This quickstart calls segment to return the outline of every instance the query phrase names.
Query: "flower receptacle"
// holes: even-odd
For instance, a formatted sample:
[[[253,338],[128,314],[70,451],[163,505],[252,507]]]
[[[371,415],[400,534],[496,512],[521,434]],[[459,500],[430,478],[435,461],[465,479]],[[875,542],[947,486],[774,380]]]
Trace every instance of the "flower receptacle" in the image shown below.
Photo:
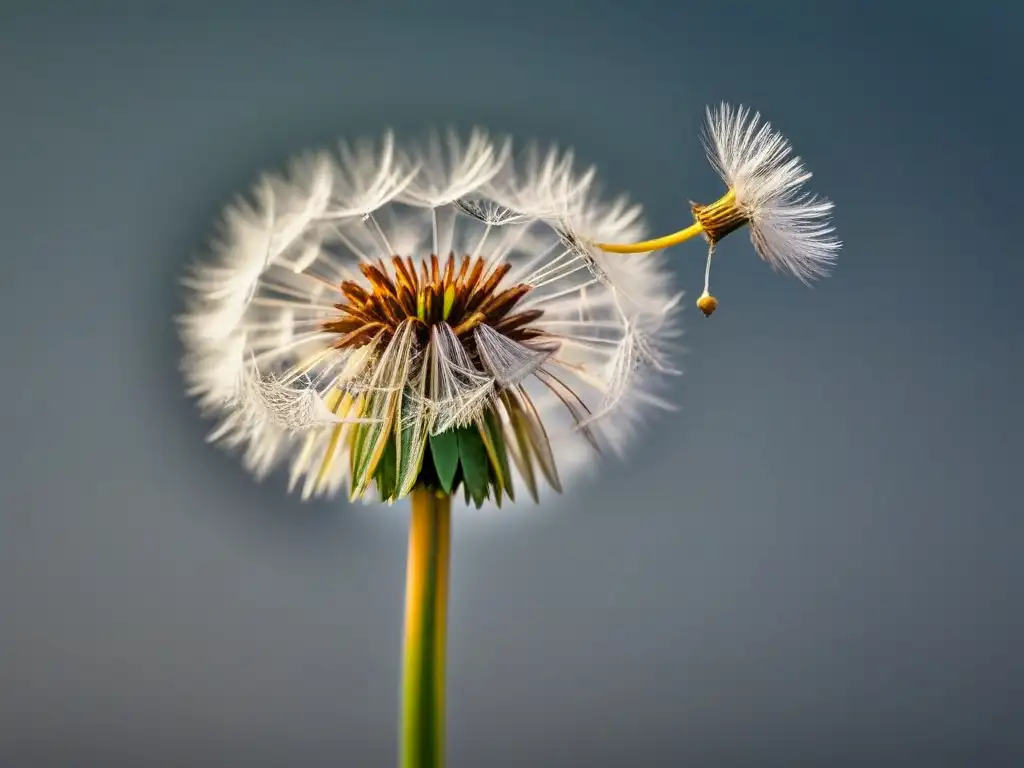
[[[691,211],[696,222],[700,224],[706,238],[711,245],[718,243],[727,235],[748,223],[749,219],[738,204],[734,190],[729,190],[726,194],[711,204],[706,205],[690,202]]]

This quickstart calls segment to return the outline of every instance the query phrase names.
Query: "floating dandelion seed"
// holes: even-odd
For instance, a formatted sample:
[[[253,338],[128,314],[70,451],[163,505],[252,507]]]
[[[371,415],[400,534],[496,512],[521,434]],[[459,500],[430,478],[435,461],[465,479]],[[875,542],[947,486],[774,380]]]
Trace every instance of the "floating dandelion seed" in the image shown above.
[[[709,292],[710,269],[715,247],[725,236],[745,225],[749,227],[752,244],[759,256],[777,270],[787,271],[805,283],[826,275],[836,259],[841,243],[831,235],[834,231],[829,218],[834,204],[804,191],[802,186],[812,177],[799,157],[792,156],[791,144],[756,113],[752,117],[748,109],[721,104],[716,110],[707,109],[707,127],[704,141],[710,162],[728,187],[726,194],[710,205],[690,204],[695,224],[670,235],[637,243],[599,243],[598,248],[611,253],[637,253],[670,247],[703,233],[709,245],[703,292],[696,303],[706,317],[714,312],[719,302]]]
[[[229,207],[212,257],[195,264],[187,278],[187,309],[179,322],[186,352],[183,367],[191,394],[218,423],[210,440],[241,451],[244,465],[259,478],[287,463],[291,487],[305,499],[347,490],[351,497],[389,502],[412,495],[406,617],[403,759],[406,766],[440,765],[443,745],[443,671],[450,495],[459,492],[479,508],[489,498],[500,505],[522,487],[537,501],[542,479],[556,491],[602,447],[622,453],[640,415],[670,405],[655,394],[659,378],[669,373],[679,299],[660,255],[609,256],[590,243],[643,237],[640,209],[623,199],[605,202],[595,192],[595,171],[576,172],[571,152],[531,149],[514,159],[511,142],[496,143],[480,130],[463,141],[452,133],[402,151],[389,132],[378,143],[343,144],[335,157],[322,152],[297,159],[285,176],[266,176],[251,199]]]

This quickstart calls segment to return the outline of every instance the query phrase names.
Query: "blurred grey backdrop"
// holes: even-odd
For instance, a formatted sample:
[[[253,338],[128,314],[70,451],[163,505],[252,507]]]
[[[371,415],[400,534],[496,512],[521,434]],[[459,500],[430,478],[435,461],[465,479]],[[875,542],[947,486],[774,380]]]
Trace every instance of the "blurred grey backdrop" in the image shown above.
[[[1022,448],[1024,337],[1019,210],[1021,9],[1008,3],[649,3],[645,2],[375,3],[14,4],[0,13],[0,214],[3,240],[0,505],[0,766],[390,766],[394,764],[405,539],[405,509],[350,508],[342,502],[302,505],[285,494],[280,476],[260,487],[203,438],[208,427],[181,393],[174,326],[180,270],[204,245],[222,205],[295,151],[381,128],[473,123],[575,145],[583,160],[598,163],[606,183],[643,201],[655,231],[687,222],[687,199],[709,200],[720,191],[697,140],[705,103],[726,99],[760,108],[809,161],[816,190],[834,198],[845,248],[834,277],[810,291],[757,261],[743,237],[728,240],[715,263],[719,312],[707,322],[692,308],[704,270],[699,245],[677,250],[679,278],[688,291],[686,375],[674,393],[683,410],[653,425],[628,464],[610,463],[599,481],[540,511],[456,514],[450,625],[450,764],[455,768],[673,766],[1007,766],[1024,764]]]

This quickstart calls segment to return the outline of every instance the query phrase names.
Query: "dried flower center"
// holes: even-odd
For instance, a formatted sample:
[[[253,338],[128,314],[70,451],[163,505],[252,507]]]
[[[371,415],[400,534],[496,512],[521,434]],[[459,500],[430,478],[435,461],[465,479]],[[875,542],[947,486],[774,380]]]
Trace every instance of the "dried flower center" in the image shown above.
[[[518,382],[531,372],[565,400],[572,414],[575,394],[549,372],[538,370],[552,349],[550,336],[535,326],[543,310],[516,308],[533,287],[524,283],[502,285],[511,268],[506,262],[488,264],[482,257],[449,255],[445,260],[432,255],[417,266],[411,257],[396,256],[359,266],[367,282],[344,281],[339,286],[345,300],[334,305],[340,315],[321,324],[322,330],[337,335],[332,347],[344,350],[364,348],[375,356],[366,388],[358,392],[336,390],[325,403],[337,416],[355,420],[335,426],[331,446],[346,440],[350,454],[351,493],[355,499],[375,482],[381,498],[389,502],[419,487],[448,494],[461,486],[478,507],[490,495],[500,504],[503,496],[514,497],[508,459],[515,461],[532,496],[537,497],[534,464],[556,490],[561,490],[548,439],[533,402]],[[325,477],[337,452],[333,447],[322,459],[320,477]],[[415,345],[425,352],[413,372]]]
[[[464,255],[459,263],[452,252],[443,262],[435,255],[421,261],[418,271],[412,257],[393,256],[390,266],[383,260],[361,264],[361,270],[369,283],[369,290],[354,281],[342,281],[340,288],[347,300],[333,305],[341,312],[341,317],[323,323],[323,330],[340,335],[333,345],[340,349],[355,349],[371,343],[386,347],[403,321],[412,320],[416,325],[417,342],[427,345],[431,326],[443,322],[450,326],[474,362],[479,361],[473,329],[484,323],[513,341],[522,342],[540,337],[545,334],[529,326],[543,314],[542,310],[512,311],[531,290],[531,286],[521,283],[500,290],[500,284],[511,268],[508,263],[500,263],[487,270],[485,260]]]

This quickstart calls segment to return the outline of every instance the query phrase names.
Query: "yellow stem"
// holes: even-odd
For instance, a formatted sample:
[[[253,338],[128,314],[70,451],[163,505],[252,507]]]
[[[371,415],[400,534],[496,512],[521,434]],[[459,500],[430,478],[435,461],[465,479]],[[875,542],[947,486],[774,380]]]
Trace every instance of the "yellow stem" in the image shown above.
[[[622,244],[596,243],[597,247],[606,252],[627,254],[632,253],[643,253],[666,248],[682,243],[703,233],[703,228],[700,222],[696,222],[690,226],[684,229],[668,235],[654,239],[636,243]]]
[[[450,496],[419,488],[412,492],[407,569],[403,670],[401,768],[440,768],[444,765],[446,636],[450,538]]]
[[[691,202],[691,208],[695,221],[691,226],[671,234],[658,238],[637,243],[619,244],[595,243],[596,247],[607,252],[618,253],[643,253],[671,247],[703,234],[712,247],[731,232],[741,227],[749,222],[748,214],[738,201],[734,190],[730,188],[724,195],[710,205],[702,205]]]

